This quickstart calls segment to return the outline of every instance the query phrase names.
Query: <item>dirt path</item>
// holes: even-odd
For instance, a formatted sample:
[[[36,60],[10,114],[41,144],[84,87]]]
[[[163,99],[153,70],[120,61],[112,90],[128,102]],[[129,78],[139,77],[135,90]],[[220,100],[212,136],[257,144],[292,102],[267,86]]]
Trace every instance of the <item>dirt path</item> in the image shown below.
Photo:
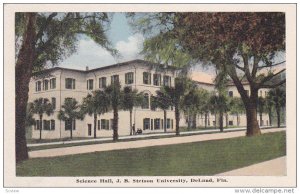
[[[286,156],[282,157],[267,161],[249,166],[234,170],[218,174],[216,175],[221,176],[285,176],[286,174]]]
[[[134,141],[122,142],[110,143],[100,144],[86,145],[69,147],[57,148],[41,150],[33,151],[29,152],[29,157],[32,158],[47,157],[51,157],[69,155],[96,152],[127,149],[135,148],[139,148],[153,146],[170,145],[175,144],[186,143],[197,142],[201,141],[214,140],[238,137],[245,135],[245,131],[236,131],[234,132],[220,133],[208,134],[204,134],[188,136],[157,139],[140,140]],[[262,130],[262,133],[267,133],[271,132],[284,131],[286,128],[276,128],[270,129]]]

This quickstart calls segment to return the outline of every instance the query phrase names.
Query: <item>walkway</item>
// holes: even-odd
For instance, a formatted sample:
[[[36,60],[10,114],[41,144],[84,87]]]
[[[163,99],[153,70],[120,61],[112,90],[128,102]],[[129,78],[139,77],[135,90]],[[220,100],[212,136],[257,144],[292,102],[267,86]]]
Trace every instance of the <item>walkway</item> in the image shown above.
[[[267,161],[249,166],[234,170],[218,174],[216,175],[221,176],[285,176],[286,174],[286,156],[285,156],[283,157],[282,157]]]
[[[138,148],[153,146],[171,145],[174,144],[187,143],[203,141],[212,140],[231,138],[242,136],[245,136],[245,131],[234,131],[232,132],[221,133],[205,134],[200,134],[189,136],[169,137],[171,138],[156,139],[140,140],[124,142],[106,143],[100,144],[86,145],[69,147],[57,148],[41,150],[33,151],[29,152],[29,157],[32,158],[47,157],[51,157],[69,155],[96,152],[127,149]],[[262,133],[267,133],[271,132],[284,131],[286,128],[274,128],[270,129],[262,130]]]
[[[48,145],[54,145],[71,144],[75,143],[92,142],[101,142],[108,141],[112,140],[112,137],[106,137],[102,138],[91,139],[73,140],[62,141],[43,143],[39,143],[27,144],[27,147],[32,147]],[[139,139],[147,137],[151,137],[166,136],[175,135],[175,132],[166,132],[168,133],[163,133],[149,134],[151,133],[137,135],[133,136],[120,136],[119,138],[120,140],[133,139]],[[189,131],[185,131],[180,133],[181,135],[196,134],[201,134],[216,133],[220,132],[220,129],[203,129],[205,130]],[[225,132],[238,131],[246,130],[246,128],[245,127],[242,127],[238,128],[225,128],[224,130]],[[261,127],[261,129],[266,129],[271,127],[269,126],[265,126],[267,127]]]

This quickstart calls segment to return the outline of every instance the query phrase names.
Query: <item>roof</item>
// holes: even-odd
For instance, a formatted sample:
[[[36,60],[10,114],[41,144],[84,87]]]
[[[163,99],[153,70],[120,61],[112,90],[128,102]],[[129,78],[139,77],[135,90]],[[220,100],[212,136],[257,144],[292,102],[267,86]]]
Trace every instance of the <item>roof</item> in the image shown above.
[[[214,82],[215,76],[204,72],[198,72],[194,71],[193,73],[192,71],[190,76],[193,81],[204,84],[214,85]]]
[[[166,69],[166,68],[170,70],[176,70],[180,69],[175,67],[169,66],[165,67],[163,64],[155,63],[139,59],[135,59],[137,60],[125,61],[127,62],[118,63],[110,65],[97,68],[88,70],[80,70],[67,68],[61,67],[55,67],[47,69],[37,72],[33,73],[33,77],[34,75],[38,75],[49,72],[56,70],[66,70],[78,72],[85,73],[95,72],[95,71],[108,69],[118,67],[129,65],[134,63],[138,63],[143,64],[150,65],[163,68]]]

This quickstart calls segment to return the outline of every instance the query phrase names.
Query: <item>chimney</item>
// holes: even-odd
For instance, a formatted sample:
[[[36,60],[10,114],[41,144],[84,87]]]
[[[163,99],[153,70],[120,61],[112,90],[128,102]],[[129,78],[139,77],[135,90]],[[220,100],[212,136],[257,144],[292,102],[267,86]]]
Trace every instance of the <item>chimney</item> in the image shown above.
[[[87,67],[86,65],[86,71],[90,70],[89,69],[88,65]]]

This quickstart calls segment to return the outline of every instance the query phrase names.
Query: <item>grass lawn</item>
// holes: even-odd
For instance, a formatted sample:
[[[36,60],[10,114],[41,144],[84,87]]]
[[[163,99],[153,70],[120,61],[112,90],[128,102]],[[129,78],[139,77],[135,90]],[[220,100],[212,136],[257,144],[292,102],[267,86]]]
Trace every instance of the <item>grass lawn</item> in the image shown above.
[[[162,146],[160,146],[132,149],[90,153],[48,158],[38,158],[25,161],[17,165],[17,176],[160,176],[211,175],[239,168],[253,164],[283,156],[286,154],[286,141],[285,132],[275,132],[261,135],[257,137],[242,137],[220,140],[209,141]]]

